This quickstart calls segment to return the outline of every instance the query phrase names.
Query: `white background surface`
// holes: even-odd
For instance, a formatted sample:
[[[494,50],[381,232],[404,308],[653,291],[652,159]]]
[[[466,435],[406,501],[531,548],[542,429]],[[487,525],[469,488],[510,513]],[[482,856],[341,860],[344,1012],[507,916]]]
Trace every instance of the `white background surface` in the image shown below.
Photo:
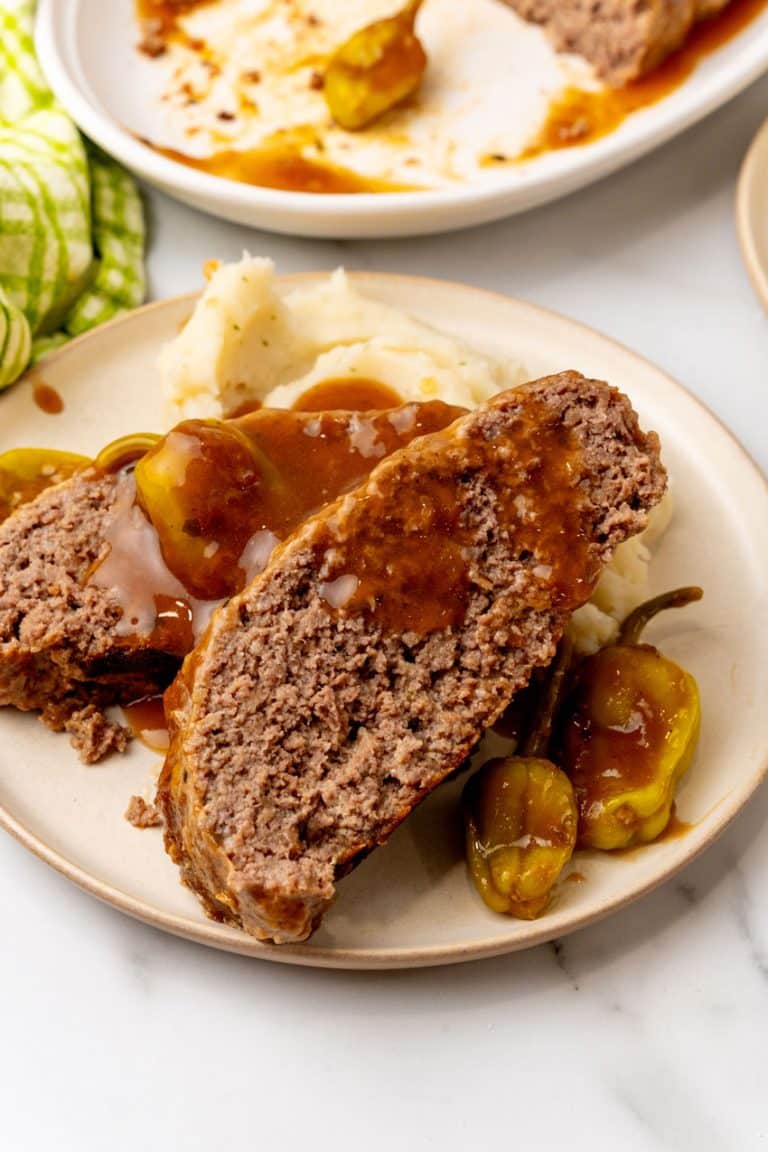
[[[10,1152],[315,1148],[320,1150],[503,1149],[747,1150],[768,1148],[768,837],[768,793],[764,788],[718,844],[665,888],[610,920],[553,946],[460,968],[368,975],[290,969],[220,954],[162,935],[96,903],[4,837],[0,837],[0,1097],[3,1148]],[[373,243],[314,243],[275,238],[224,225],[152,194],[151,291],[155,298],[196,286],[204,258],[234,258],[243,246],[275,258],[281,271],[346,266],[443,276],[529,298],[594,325],[658,362],[706,400],[768,470],[767,321],[752,294],[737,251],[732,209],[738,165],[768,106],[768,81],[763,81],[729,107],[662,151],[583,194],[507,223],[445,238]]]

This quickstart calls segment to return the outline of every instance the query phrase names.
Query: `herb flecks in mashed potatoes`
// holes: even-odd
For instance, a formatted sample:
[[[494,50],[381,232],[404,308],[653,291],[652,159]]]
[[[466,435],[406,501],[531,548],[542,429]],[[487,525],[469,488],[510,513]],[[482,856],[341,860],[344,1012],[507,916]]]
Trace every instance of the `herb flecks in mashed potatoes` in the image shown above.
[[[341,269],[309,286],[282,292],[276,287],[274,266],[270,260],[245,257],[239,262],[216,268],[187,325],[161,354],[161,374],[174,421],[190,417],[226,417],[253,404],[290,408],[305,392],[324,380],[354,377],[377,381],[396,393],[403,402],[437,399],[470,409],[497,392],[521,382],[526,375],[518,360],[492,358],[433,328],[404,311],[366,295]]]

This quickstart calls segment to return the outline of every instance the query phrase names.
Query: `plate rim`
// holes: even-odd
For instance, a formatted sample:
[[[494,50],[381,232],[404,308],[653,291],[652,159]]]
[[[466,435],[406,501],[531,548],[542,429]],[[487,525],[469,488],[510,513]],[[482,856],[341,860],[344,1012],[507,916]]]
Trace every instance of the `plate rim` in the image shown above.
[[[275,946],[260,942],[237,930],[209,921],[198,922],[181,915],[165,912],[90,873],[44,841],[0,801],[0,826],[34,855],[92,896],[137,920],[181,938],[221,950],[276,963],[321,968],[375,970],[401,970],[474,961],[526,950],[583,929],[635,903],[679,873],[715,842],[747,804],[768,775],[768,740],[759,765],[743,786],[728,791],[678,843],[687,847],[632,893],[621,892],[588,913],[581,913],[572,923],[553,928],[548,917],[532,922],[525,935],[501,941],[498,937],[469,944],[376,948],[346,948],[318,947],[309,943]],[[768,496],[768,476],[724,421],[693,392],[646,357],[595,328],[550,309],[513,296],[446,279],[362,270],[347,272],[351,280],[405,281],[455,290],[523,308],[546,320],[562,323],[599,340],[657,375],[674,391],[699,408],[702,414],[716,425]],[[141,320],[148,314],[185,304],[193,305],[203,289],[157,300],[117,317],[50,353],[41,363],[49,368],[94,339]],[[310,284],[327,278],[327,271],[293,272],[276,277],[278,287]],[[716,814],[715,819],[703,834],[698,830]]]
[[[752,286],[764,309],[768,312],[768,268],[759,257],[755,230],[753,226],[755,183],[758,167],[762,163],[768,173],[768,119],[766,119],[756,133],[743,160],[739,173],[735,206],[737,231],[741,253]]]
[[[404,235],[451,230],[489,222],[548,203],[617,171],[674,138],[730,101],[768,70],[768,34],[747,39],[730,68],[716,69],[701,92],[693,95],[687,86],[691,77],[648,110],[651,121],[618,137],[616,131],[593,142],[580,156],[584,159],[560,171],[540,171],[535,164],[523,169],[521,180],[479,183],[450,188],[382,194],[312,193],[263,188],[200,172],[153,151],[127,131],[80,86],[73,74],[73,66],[57,34],[57,19],[73,19],[77,7],[57,5],[55,0],[39,0],[35,25],[35,43],[40,63],[56,96],[83,131],[128,168],[173,196],[180,197],[215,215],[226,215],[228,210],[253,217],[252,222],[269,231],[286,232],[304,226],[303,235],[346,237]],[[705,59],[716,59],[723,49],[738,43],[762,20],[768,23],[768,11],[763,11],[745,28]],[[258,214],[282,215],[287,221],[279,225]],[[401,214],[412,222],[393,228]]]

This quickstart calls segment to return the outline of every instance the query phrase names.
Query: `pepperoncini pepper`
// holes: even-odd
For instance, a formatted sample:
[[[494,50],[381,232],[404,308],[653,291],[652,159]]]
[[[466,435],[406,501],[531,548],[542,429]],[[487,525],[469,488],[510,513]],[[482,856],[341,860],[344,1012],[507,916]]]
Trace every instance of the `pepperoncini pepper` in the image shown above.
[[[676,786],[690,764],[696,746],[700,723],[700,704],[697,683],[691,675],[650,645],[639,642],[644,627],[658,612],[673,607],[681,607],[702,598],[701,588],[684,588],[654,598],[631,613],[622,626],[617,642],[586,659],[577,671],[562,723],[562,764],[573,784],[579,811],[578,847],[613,850],[651,842],[665,830],[671,818]]]
[[[254,533],[264,526],[257,517],[267,488],[273,490],[284,483],[269,458],[235,423],[210,420],[189,420],[176,426],[138,461],[135,471],[137,501],[157,531],[163,557],[168,567],[192,594],[206,600],[229,597],[243,586],[246,572],[239,566],[243,550]]]
[[[426,53],[414,30],[416,16],[423,0],[413,0],[394,16],[376,21],[355,33],[336,50],[329,61],[324,78],[324,96],[333,118],[339,126],[350,131],[361,130],[407,98],[418,88],[427,65]]]
[[[577,810],[572,786],[566,774],[544,756],[550,738],[552,722],[570,657],[569,645],[563,642],[556,659],[538,721],[524,745],[522,755],[488,761],[469,781],[464,792],[464,803],[467,861],[475,886],[484,901],[492,910],[524,919],[535,919],[548,906],[554,885],[573,852],[577,835]]]
[[[47,488],[63,481],[90,463],[89,458],[73,453],[49,449],[19,448],[0,454],[0,523],[19,506],[33,499]]]

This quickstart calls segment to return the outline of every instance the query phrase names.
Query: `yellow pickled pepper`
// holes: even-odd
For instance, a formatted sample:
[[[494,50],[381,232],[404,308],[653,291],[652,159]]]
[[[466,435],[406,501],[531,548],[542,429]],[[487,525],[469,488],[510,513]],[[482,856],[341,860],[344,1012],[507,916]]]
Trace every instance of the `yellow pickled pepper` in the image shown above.
[[[335,123],[349,131],[360,131],[414,93],[420,84],[427,65],[426,53],[415,31],[415,20],[423,0],[413,0],[392,17],[376,21],[355,33],[336,50],[329,61],[324,78],[324,97]]]
[[[244,574],[238,563],[243,549],[254,530],[252,513],[267,486],[273,488],[282,482],[265,452],[233,421],[208,420],[183,421],[155,444],[137,463],[135,471],[137,501],[157,532],[166,565],[192,594],[202,599],[220,599],[231,595],[241,587]]]
[[[58,450],[31,448],[18,448],[0,454],[0,523],[18,507],[30,501],[47,488],[61,482],[90,464],[88,457],[77,454]]]
[[[578,847],[608,850],[622,849],[653,841],[664,831],[670,821],[677,784],[689,766],[695,749],[700,727],[699,689],[693,676],[650,645],[639,642],[644,627],[658,612],[673,607],[682,607],[702,598],[700,588],[682,588],[655,598],[640,606],[626,620],[616,641],[585,660],[578,669],[562,722],[561,763],[573,783],[579,812]]]
[[[520,755],[490,760],[469,780],[463,796],[468,867],[478,892],[491,910],[524,919],[535,919],[549,904],[555,883],[574,851],[577,833],[577,811],[572,785],[563,771],[543,756],[550,740],[552,723],[571,655],[568,642],[561,643],[538,720]]]

